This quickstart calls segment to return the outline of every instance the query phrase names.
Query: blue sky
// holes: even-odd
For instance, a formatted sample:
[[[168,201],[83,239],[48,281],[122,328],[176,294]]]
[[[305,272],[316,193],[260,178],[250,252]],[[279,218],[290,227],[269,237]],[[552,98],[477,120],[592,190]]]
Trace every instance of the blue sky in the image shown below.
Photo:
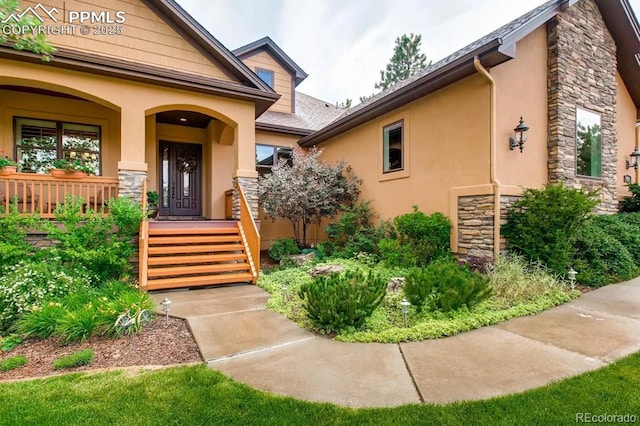
[[[392,55],[395,38],[405,33],[422,34],[422,51],[434,62],[541,4],[543,0],[177,0],[181,5],[219,40],[231,50],[268,35],[310,76],[298,86],[298,90],[332,103],[350,98],[357,104],[358,97],[374,93],[374,83],[379,82],[379,73],[385,66]],[[640,13],[640,0],[629,0],[636,14]]]

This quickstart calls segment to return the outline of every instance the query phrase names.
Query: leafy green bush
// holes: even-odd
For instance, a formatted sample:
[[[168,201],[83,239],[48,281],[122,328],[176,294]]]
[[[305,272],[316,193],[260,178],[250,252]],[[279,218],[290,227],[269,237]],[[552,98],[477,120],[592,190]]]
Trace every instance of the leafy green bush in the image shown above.
[[[565,291],[565,285],[555,276],[549,273],[545,267],[539,263],[529,263],[521,256],[513,254],[502,254],[495,263],[489,266],[487,275],[492,292],[492,298],[499,302],[502,306],[512,306],[517,303],[528,301],[534,301],[545,295]]]
[[[22,337],[17,334],[10,334],[5,337],[0,336],[0,351],[5,352],[9,351],[20,345],[23,341]]]
[[[85,365],[89,365],[93,362],[94,353],[93,349],[83,349],[66,356],[63,356],[54,360],[53,365],[54,369],[65,369],[72,368]]]
[[[435,260],[447,258],[451,255],[450,250],[450,237],[451,221],[444,215],[438,212],[428,215],[418,210],[418,206],[413,206],[413,212],[395,217],[394,221],[398,234],[398,239],[401,245],[408,245],[411,249],[416,265],[420,266],[427,265]],[[399,265],[390,264],[394,266],[403,266]]]
[[[379,241],[378,246],[380,253],[381,260],[387,265],[401,267],[412,267],[416,265],[416,257],[410,245],[402,244],[398,240],[385,238]]]
[[[619,211],[625,213],[640,212],[640,184],[636,183],[628,183],[628,188],[631,193],[631,195],[623,197],[619,204]]]
[[[55,213],[56,219],[62,226],[50,222],[44,226],[51,238],[60,242],[54,247],[47,249],[51,256],[60,257],[65,264],[73,268],[78,267],[85,268],[95,275],[101,282],[111,278],[117,278],[131,269],[129,258],[134,253],[133,237],[138,230],[142,215],[140,207],[125,197],[109,201],[110,214],[104,215],[90,209],[83,214],[84,201],[80,198],[67,196],[63,205],[59,206]]]
[[[597,192],[585,192],[581,190],[567,188],[561,183],[557,185],[549,184],[542,190],[529,188],[525,189],[522,198],[516,202],[508,211],[506,224],[502,226],[502,234],[507,238],[509,249],[524,256],[527,260],[543,262],[550,270],[557,274],[564,274],[570,264],[573,253],[572,244],[578,231],[591,215],[591,211],[599,202],[596,198]]]
[[[316,277],[315,282],[302,284],[299,295],[304,301],[304,306],[309,317],[328,331],[337,331],[353,327],[359,327],[381,303],[386,292],[386,281],[371,271],[367,272],[348,270],[342,273]]]
[[[0,206],[0,269],[5,266],[14,264],[27,258],[34,251],[34,247],[26,240],[27,232],[30,229],[38,228],[40,221],[36,216],[21,215],[15,203],[11,203],[7,214],[4,214],[4,205]]]
[[[269,256],[273,259],[278,261],[288,256],[300,254],[300,250],[297,245],[294,239],[290,238],[279,238],[274,241],[271,246],[269,250]]]
[[[588,286],[598,287],[618,281],[626,280],[635,276],[637,269],[632,256],[622,243],[604,230],[595,221],[591,221],[579,231],[575,242],[576,258],[574,262],[574,267],[578,272],[577,281]]]
[[[25,356],[21,355],[17,355],[6,359],[0,362],[0,371],[9,371],[23,366],[28,364],[28,360]]]
[[[325,230],[331,242],[335,244],[339,248],[331,253],[346,258],[351,258],[355,256],[359,253],[366,253],[378,255],[379,251],[378,246],[379,241],[384,238],[395,238],[395,231],[391,223],[386,221],[381,221],[377,227],[374,222],[377,217],[371,206],[371,200],[357,203],[352,206],[343,206],[341,215],[336,222],[328,225]]]
[[[419,309],[424,307],[430,310],[439,310],[445,312],[458,309],[465,306],[469,309],[490,296],[491,292],[487,279],[481,273],[471,272],[466,268],[450,261],[435,261],[424,268],[413,268],[407,275],[404,290],[408,300]]]
[[[88,286],[89,280],[89,275],[80,268],[76,272],[61,267],[60,263],[54,258],[47,262],[36,262],[22,261],[17,264],[4,268],[4,274],[0,276],[0,330],[6,330],[17,318],[21,314],[31,309],[35,306],[41,306],[46,299],[61,297],[80,288]]]
[[[618,240],[629,252],[631,254],[635,264],[640,266],[640,225],[635,225],[627,222],[623,216],[628,216],[626,215],[615,214],[613,215],[601,215],[594,217],[591,221],[591,226],[595,226],[600,228],[610,236],[611,236]]]

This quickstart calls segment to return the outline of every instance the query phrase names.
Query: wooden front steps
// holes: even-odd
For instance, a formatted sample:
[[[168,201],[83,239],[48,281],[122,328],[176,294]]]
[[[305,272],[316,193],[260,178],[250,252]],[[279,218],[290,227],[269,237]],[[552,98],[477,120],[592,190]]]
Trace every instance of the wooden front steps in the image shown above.
[[[244,282],[255,282],[257,274],[253,265],[249,260],[249,253],[241,225],[234,221],[225,222],[217,221],[178,221],[174,222],[144,222],[141,228],[140,244],[140,290],[154,290]]]

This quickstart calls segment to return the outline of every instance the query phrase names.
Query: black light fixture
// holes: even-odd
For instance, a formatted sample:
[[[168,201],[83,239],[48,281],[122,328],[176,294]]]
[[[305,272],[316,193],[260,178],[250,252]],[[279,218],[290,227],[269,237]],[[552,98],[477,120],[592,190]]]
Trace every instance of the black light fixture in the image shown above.
[[[634,150],[630,155],[630,160],[626,160],[626,169],[632,168],[637,169],[638,169],[639,164],[638,163],[638,157],[640,157],[640,149],[636,146]]]
[[[514,136],[509,137],[509,144],[510,150],[514,150],[517,147],[519,147],[521,154],[523,151],[524,145],[527,139],[527,133],[529,128],[524,122],[522,117],[521,117],[518,125],[514,129]]]

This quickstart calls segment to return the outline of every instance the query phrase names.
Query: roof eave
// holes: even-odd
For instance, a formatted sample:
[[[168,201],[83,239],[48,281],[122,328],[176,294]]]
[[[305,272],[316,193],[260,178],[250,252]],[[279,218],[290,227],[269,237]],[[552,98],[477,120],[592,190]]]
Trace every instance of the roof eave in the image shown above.
[[[233,54],[242,59],[246,58],[253,52],[257,50],[262,50],[266,49],[271,51],[275,55],[276,59],[280,62],[293,73],[296,86],[309,76],[309,75],[275,43],[271,38],[267,36],[246,45],[233,50]]]
[[[308,129],[304,129],[267,123],[260,122],[256,121],[255,125],[255,129],[258,130],[281,133],[303,137],[310,135],[315,131]]]
[[[358,111],[334,122],[309,136],[302,138],[299,142],[300,146],[309,147],[319,144],[337,135],[360,125],[372,119],[384,114],[469,76],[476,72],[472,62],[477,55],[486,67],[495,66],[513,58],[501,52],[502,39],[495,39],[452,62],[381,98]]]

